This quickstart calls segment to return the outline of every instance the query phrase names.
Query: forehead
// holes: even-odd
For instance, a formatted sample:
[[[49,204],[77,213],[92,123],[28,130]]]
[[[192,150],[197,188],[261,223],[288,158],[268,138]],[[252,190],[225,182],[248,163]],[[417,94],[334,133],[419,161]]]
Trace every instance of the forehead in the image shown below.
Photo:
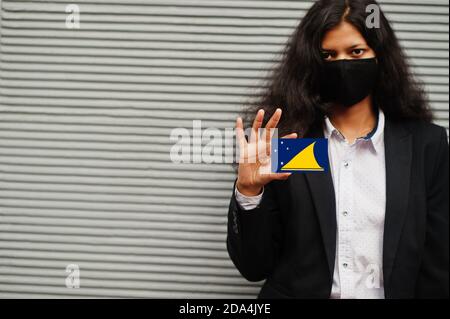
[[[327,50],[344,50],[357,45],[367,45],[366,41],[362,35],[356,27],[349,23],[344,21],[337,26],[326,33],[322,41],[322,49]]]

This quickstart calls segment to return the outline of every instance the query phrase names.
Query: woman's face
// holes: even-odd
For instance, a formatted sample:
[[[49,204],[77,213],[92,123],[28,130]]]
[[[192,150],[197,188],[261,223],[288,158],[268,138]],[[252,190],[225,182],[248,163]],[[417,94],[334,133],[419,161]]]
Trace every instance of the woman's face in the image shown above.
[[[345,21],[326,33],[322,42],[322,56],[325,61],[331,61],[347,59],[367,59],[376,57],[375,53],[367,44],[364,38],[356,28],[351,24]]]

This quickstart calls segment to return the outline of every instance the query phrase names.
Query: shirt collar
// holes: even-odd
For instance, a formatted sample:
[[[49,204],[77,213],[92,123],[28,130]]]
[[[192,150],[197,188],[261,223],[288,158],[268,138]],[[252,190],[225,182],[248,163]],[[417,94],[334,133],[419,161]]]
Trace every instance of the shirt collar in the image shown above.
[[[384,136],[385,121],[385,117],[384,113],[381,109],[377,108],[377,120],[375,128],[371,132],[365,136],[358,139],[363,139],[371,142],[376,152],[379,152],[382,140],[383,140]],[[337,136],[342,139],[345,139],[341,132],[335,128],[328,117],[326,115],[325,120],[325,128],[324,133],[326,138],[330,139],[333,134]]]

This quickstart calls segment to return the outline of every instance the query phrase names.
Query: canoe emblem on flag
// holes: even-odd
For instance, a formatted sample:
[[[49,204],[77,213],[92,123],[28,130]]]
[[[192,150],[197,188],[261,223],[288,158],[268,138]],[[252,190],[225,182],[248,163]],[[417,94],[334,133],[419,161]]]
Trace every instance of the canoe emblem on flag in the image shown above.
[[[328,154],[328,139],[274,139],[272,142],[271,158],[272,166],[272,172],[279,173],[318,172],[323,172],[327,171],[329,167]]]

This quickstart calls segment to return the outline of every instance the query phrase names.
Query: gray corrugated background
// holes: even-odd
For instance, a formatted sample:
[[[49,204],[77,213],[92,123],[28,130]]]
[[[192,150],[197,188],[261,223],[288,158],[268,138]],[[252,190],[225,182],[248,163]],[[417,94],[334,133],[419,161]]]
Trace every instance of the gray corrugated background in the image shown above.
[[[234,177],[229,165],[174,165],[169,162],[170,132],[173,127],[192,127],[192,119],[202,119],[204,127],[231,127],[245,97],[255,89],[312,1],[210,0],[78,0],[81,10],[81,30],[65,29],[65,7],[70,1],[20,1],[2,0],[1,5],[0,115],[0,297],[64,297],[68,296],[163,297],[255,297],[259,285],[246,283],[239,275],[228,258],[225,247],[227,206]],[[449,63],[448,0],[384,0],[383,5],[415,66],[414,70],[425,82],[439,124],[448,127],[448,67]],[[81,289],[65,289],[65,266],[73,262],[81,267]]]

